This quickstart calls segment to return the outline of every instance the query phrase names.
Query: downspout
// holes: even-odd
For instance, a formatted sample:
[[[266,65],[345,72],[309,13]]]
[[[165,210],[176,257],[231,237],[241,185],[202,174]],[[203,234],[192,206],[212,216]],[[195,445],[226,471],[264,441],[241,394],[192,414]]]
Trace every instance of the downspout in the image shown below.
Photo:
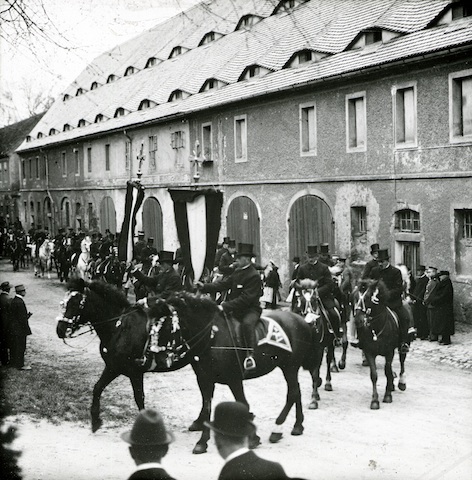
[[[124,136],[128,139],[129,143],[129,180],[132,181],[132,138],[127,134],[126,130],[123,130],[123,132]],[[125,153],[126,151],[126,145],[125,147]]]

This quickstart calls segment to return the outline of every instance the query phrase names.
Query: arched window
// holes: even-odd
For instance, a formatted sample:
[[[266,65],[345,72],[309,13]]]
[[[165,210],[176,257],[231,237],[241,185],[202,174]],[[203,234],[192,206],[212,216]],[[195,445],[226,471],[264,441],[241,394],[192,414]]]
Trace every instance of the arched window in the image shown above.
[[[32,138],[29,134],[26,138],[26,142],[30,142]]]
[[[85,119],[80,119],[78,122],[78,127],[82,127],[86,126],[87,123]]]
[[[204,36],[200,42],[199,45],[200,46],[213,42],[216,39],[215,32],[211,31],[213,32],[209,32],[206,34]]]
[[[63,131],[69,131],[71,128],[72,127],[68,124],[64,124],[63,129]]]
[[[173,48],[169,56],[169,59],[174,58],[182,54],[182,48],[181,46],[177,46]]]
[[[146,99],[145,99],[141,101],[139,105],[138,110],[143,110],[151,107],[151,103],[150,100]]]
[[[125,109],[121,107],[119,107],[115,112],[114,116],[115,118],[118,117],[125,115]]]
[[[91,90],[93,90],[97,88],[98,88],[99,85],[98,82],[94,81],[91,85]]]
[[[254,25],[259,22],[262,18],[254,15],[244,15],[239,21],[235,30],[240,30],[249,29]]]
[[[82,95],[84,93],[84,89],[82,88],[78,88],[76,92],[76,96]]]
[[[124,76],[125,76],[125,77],[133,74],[137,72],[136,71],[135,67],[131,66],[128,66],[126,69]]]
[[[66,101],[70,99],[70,95],[69,94],[65,94],[63,97],[63,101]]]
[[[95,118],[95,119],[94,123],[98,123],[102,122],[104,118],[103,114],[97,114]]]
[[[38,132],[37,137],[38,139],[43,138],[43,133],[42,132]]]
[[[152,67],[158,63],[158,59],[155,57],[150,57],[147,61],[145,67],[146,68]]]
[[[51,128],[49,132],[50,137],[52,135],[54,135],[59,132],[55,129],[53,128]]]
[[[117,80],[117,76],[113,74],[112,74],[108,76],[107,80],[107,84],[110,83],[111,83]]]

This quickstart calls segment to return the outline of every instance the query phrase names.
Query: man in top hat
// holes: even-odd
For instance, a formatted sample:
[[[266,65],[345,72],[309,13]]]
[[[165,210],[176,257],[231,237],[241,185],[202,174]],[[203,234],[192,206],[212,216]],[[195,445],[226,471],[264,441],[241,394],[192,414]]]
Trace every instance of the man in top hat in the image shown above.
[[[143,270],[148,272],[151,267],[151,257],[158,254],[157,250],[154,246],[154,239],[153,237],[149,237],[146,245],[141,251],[141,261],[143,264]]]
[[[372,274],[375,279],[381,280],[384,284],[388,291],[387,306],[393,310],[397,314],[400,325],[400,351],[406,354],[409,350],[409,343],[414,337],[415,330],[413,325],[413,321],[406,310],[403,306],[403,277],[400,270],[390,264],[390,258],[388,249],[380,249],[378,252],[378,258],[379,268],[373,270]]]
[[[234,264],[236,249],[236,244],[235,240],[229,239],[227,245],[228,245],[227,249],[221,256],[218,267],[218,271],[223,275],[223,279],[227,278],[227,277],[233,273],[235,267]]]
[[[183,289],[180,277],[173,267],[174,261],[174,252],[161,250],[158,255],[160,267],[159,273],[155,276],[147,276],[137,269],[133,270],[133,276],[140,282],[148,287],[150,287],[155,294],[162,298],[166,298],[174,292],[180,291]]]
[[[128,480],[174,480],[174,478],[166,472],[162,465],[162,460],[168,452],[170,443],[174,442],[174,435],[166,429],[162,416],[155,409],[144,409],[139,412],[131,430],[121,434],[121,438],[126,442],[130,444],[129,451],[137,467]]]
[[[10,309],[9,333],[11,342],[10,349],[11,354],[10,365],[20,370],[31,370],[30,366],[25,365],[24,360],[25,360],[26,342],[28,336],[32,333],[29,325],[28,320],[32,313],[28,312],[23,297],[25,296],[26,292],[24,285],[17,285],[15,288],[15,297],[11,300]]]
[[[11,287],[10,283],[7,280],[0,285],[0,361],[3,366],[8,365],[10,358],[10,350],[8,334],[9,321],[10,309],[10,304],[11,300],[9,294]]]
[[[373,277],[373,270],[378,268],[378,256],[379,248],[380,250],[379,244],[375,243],[371,245],[370,250],[372,258],[372,259],[367,262],[362,273],[361,278],[362,279],[372,279]]]
[[[438,337],[431,334],[431,315],[433,306],[431,304],[431,300],[430,298],[434,290],[439,282],[438,273],[438,269],[434,266],[429,266],[426,271],[427,276],[428,280],[423,298],[423,303],[426,307],[427,311],[428,333],[428,337],[430,341],[437,341]]]
[[[426,267],[423,265],[419,265],[417,272],[417,276],[415,280],[415,286],[410,295],[413,300],[413,311],[415,327],[417,329],[418,337],[423,340],[427,339],[429,332],[427,317],[427,309],[423,302],[426,289],[429,279],[426,273]]]
[[[329,317],[330,322],[336,337],[342,336],[340,329],[340,316],[335,307],[334,296],[334,284],[331,273],[328,266],[319,261],[319,252],[317,246],[308,245],[307,250],[307,255],[308,261],[299,267],[297,277],[296,288],[300,290],[300,281],[309,279],[317,282],[317,289],[320,300]]]
[[[334,264],[331,258],[329,250],[329,243],[321,243],[319,247],[319,257],[318,261],[328,266],[329,267],[333,266]]]
[[[224,253],[228,252],[228,248],[230,240],[231,240],[230,237],[224,237],[223,240],[221,248],[218,249],[215,256],[214,267],[219,267],[219,265],[221,258]]]
[[[144,239],[145,235],[144,231],[139,231],[138,234],[138,239],[135,244],[134,246],[133,257],[138,263],[142,262],[141,255],[142,251],[146,245],[146,243]]]
[[[218,480],[281,480],[289,478],[286,474],[281,464],[261,458],[248,448],[248,439],[257,429],[252,421],[253,417],[246,405],[240,402],[220,402],[215,409],[213,422],[204,422],[213,432],[215,444],[221,457],[226,461],[219,475]]]
[[[254,257],[253,248],[252,244],[239,243],[235,259],[236,269],[228,278],[205,284],[199,281],[194,284],[205,293],[228,291],[227,299],[218,307],[226,314],[231,314],[242,323],[242,327],[247,349],[247,357],[245,358],[244,365],[245,370],[252,370],[256,368],[256,364],[253,353],[256,346],[256,342],[255,327],[262,311],[260,304],[260,298],[262,294],[262,280],[251,259]]]

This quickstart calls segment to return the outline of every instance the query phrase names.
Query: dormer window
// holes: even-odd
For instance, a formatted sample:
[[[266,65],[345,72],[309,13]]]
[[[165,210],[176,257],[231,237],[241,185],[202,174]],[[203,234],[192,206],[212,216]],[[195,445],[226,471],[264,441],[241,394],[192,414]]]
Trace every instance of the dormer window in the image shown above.
[[[91,88],[89,89],[93,90],[99,87],[99,86],[98,82],[94,81],[91,85]]]
[[[472,16],[472,6],[463,4],[456,4],[458,5],[453,5],[451,9],[452,15],[452,20],[455,20],[463,18]]]
[[[173,48],[169,56],[169,59],[174,58],[182,54],[182,48],[181,46],[177,46]]]
[[[304,50],[304,51],[298,53],[298,59],[300,64],[309,62],[313,60],[313,52],[310,50]]]
[[[200,46],[213,42],[215,39],[215,32],[209,32],[203,37],[199,44],[199,46]]]
[[[107,80],[107,84],[116,81],[118,77],[116,75],[112,74],[108,76]]]
[[[56,134],[57,133],[59,132],[55,129],[53,128],[51,128],[49,132],[50,137],[51,136]]]
[[[31,142],[32,138],[29,134],[26,138],[26,142]]]
[[[158,59],[155,57],[150,57],[147,61],[145,67],[145,68],[149,68],[157,64],[158,63]]]
[[[276,14],[285,11],[289,11],[302,4],[306,2],[308,0],[282,0],[277,6],[274,10],[273,14]]]
[[[87,125],[87,123],[85,119],[80,119],[78,122],[78,127],[83,127]]]
[[[254,64],[247,67],[245,69],[241,75],[238,81],[246,80],[257,77],[261,77],[265,75],[271,71],[267,69],[259,66],[259,65]]]
[[[78,88],[76,92],[76,96],[82,95],[84,93],[84,89],[82,88]]]
[[[99,123],[103,121],[104,119],[104,115],[102,114],[97,114],[95,118],[94,124],[95,123]]]
[[[260,17],[253,15],[246,15],[241,18],[237,25],[236,30],[240,30],[249,29],[256,24],[261,20],[261,17]]]
[[[365,46],[369,45],[383,41],[382,40],[382,31],[377,29],[378,30],[374,30],[366,31],[365,34]]]
[[[115,112],[114,116],[115,118],[117,117],[124,116],[125,114],[125,109],[121,107],[119,107]]]
[[[170,96],[170,102],[176,101],[177,100],[181,100],[183,97],[183,92],[180,90],[175,90]]]
[[[254,77],[259,76],[260,72],[260,67],[256,65],[251,65],[247,70],[247,75],[249,78],[253,78]]]
[[[70,99],[71,98],[69,94],[65,94],[63,97],[63,101],[66,101]]]
[[[156,104],[156,103],[148,99],[145,99],[140,102],[140,104],[137,110],[142,110],[150,108],[155,106]]]
[[[67,131],[71,130],[71,126],[68,124],[64,124],[63,129],[64,132]]]
[[[210,78],[205,81],[200,90],[200,92],[202,92],[211,90],[215,89],[215,90],[220,88],[223,86],[227,85],[227,83],[221,81],[214,78]]]
[[[135,67],[131,66],[128,66],[126,70],[124,75],[125,77],[133,74],[137,72],[136,71]]]
[[[43,133],[42,132],[38,132],[37,137],[37,139],[39,139],[43,138]]]

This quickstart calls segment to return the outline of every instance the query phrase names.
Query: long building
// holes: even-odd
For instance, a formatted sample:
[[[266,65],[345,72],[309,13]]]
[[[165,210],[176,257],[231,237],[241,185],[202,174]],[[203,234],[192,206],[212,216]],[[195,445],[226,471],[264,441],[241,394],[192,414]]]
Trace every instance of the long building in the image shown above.
[[[378,243],[391,251],[393,264],[403,263],[414,269],[422,263],[450,271],[460,303],[457,316],[471,318],[472,244],[472,199],[470,195],[472,168],[472,10],[469,2],[445,0],[211,0],[207,0],[96,58],[72,83],[37,124],[20,147],[22,219],[27,225],[39,218],[54,231],[58,226],[117,231],[123,219],[126,181],[141,173],[147,196],[137,221],[148,237],[154,237],[157,248],[176,249],[178,245],[169,188],[215,188],[224,192],[221,235],[254,244],[260,263],[272,260],[280,266],[281,277],[288,280],[291,257],[304,254],[307,245],[329,242],[332,251],[362,262],[369,258],[369,244]]]

